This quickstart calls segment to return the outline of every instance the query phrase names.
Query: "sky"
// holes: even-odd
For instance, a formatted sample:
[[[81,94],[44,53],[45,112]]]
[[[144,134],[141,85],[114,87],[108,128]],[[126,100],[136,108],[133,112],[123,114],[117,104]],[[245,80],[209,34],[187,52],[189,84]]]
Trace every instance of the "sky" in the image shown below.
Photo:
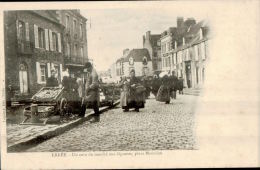
[[[134,48],[143,48],[143,41],[142,37],[146,32],[150,30],[152,34],[161,34],[165,30],[166,30],[170,27],[176,26],[176,18],[179,16],[184,17],[184,19],[191,17],[195,18],[198,21],[206,16],[206,14],[202,15],[199,11],[195,15],[191,15],[191,10],[186,11],[182,9],[175,10],[174,8],[163,9],[151,7],[138,7],[140,8],[123,7],[117,6],[117,8],[107,8],[103,7],[103,8],[80,10],[81,14],[88,19],[87,24],[88,52],[89,58],[93,59],[95,67],[99,71],[104,71],[108,69],[118,58],[122,57],[123,51],[124,49],[129,48],[130,50]]]

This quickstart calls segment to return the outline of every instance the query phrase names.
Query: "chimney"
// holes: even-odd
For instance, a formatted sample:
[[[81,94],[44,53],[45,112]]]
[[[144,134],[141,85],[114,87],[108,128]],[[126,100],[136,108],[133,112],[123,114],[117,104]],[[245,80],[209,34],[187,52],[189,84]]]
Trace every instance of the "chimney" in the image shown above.
[[[145,45],[145,35],[143,35],[143,48]]]
[[[147,31],[146,34],[146,39],[149,40],[150,39],[151,31]]]
[[[177,17],[177,28],[183,27],[182,26],[184,22],[184,18],[182,17]]]
[[[196,24],[196,20],[193,18],[187,18],[185,22],[185,26],[189,27]]]
[[[128,47],[127,49],[124,49],[123,51],[123,55],[127,54],[129,51]]]

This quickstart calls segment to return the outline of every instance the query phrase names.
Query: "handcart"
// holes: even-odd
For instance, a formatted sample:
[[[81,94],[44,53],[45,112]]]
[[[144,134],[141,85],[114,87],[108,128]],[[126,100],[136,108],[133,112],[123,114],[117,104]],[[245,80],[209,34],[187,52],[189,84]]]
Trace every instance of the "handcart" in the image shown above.
[[[69,107],[70,105],[70,100],[71,102],[70,96],[72,96],[68,91],[63,88],[65,87],[42,87],[31,99],[31,105],[25,108],[23,112],[25,118],[22,122],[21,124],[24,125],[45,125],[51,117],[52,118],[57,117],[59,118],[69,112],[71,112],[80,107]],[[80,100],[72,101],[78,105],[82,104]]]

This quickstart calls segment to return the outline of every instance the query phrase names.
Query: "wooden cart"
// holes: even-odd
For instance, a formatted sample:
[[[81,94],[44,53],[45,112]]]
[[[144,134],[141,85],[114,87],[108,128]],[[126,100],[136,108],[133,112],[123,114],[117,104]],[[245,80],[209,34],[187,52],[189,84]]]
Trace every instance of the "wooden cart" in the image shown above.
[[[31,101],[32,101],[31,105],[25,108],[23,112],[25,119],[23,120],[21,124],[24,125],[32,124],[37,125],[45,125],[48,121],[50,118],[55,116],[59,117],[65,114],[69,111],[69,107],[68,107],[70,99],[70,95],[68,91],[64,90],[64,88],[62,87],[42,87],[33,97],[32,95]],[[80,100],[76,101],[80,106]]]

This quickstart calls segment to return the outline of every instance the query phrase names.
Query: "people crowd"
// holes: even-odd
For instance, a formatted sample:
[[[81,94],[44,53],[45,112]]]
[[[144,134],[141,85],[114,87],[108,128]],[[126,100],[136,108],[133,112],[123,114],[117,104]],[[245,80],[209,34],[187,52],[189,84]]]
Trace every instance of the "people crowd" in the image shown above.
[[[150,76],[136,77],[135,70],[130,70],[130,75],[127,77],[122,77],[119,83],[114,87],[121,88],[120,101],[120,105],[124,112],[128,112],[130,109],[134,109],[135,112],[139,112],[143,108],[145,107],[146,99],[150,98],[151,92],[155,97],[156,101],[165,102],[165,104],[169,104],[172,99],[176,99],[177,91],[179,91],[179,94],[183,94],[183,78],[181,77],[177,78],[175,72],[157,75],[156,74],[152,77]],[[73,79],[69,74],[64,76],[62,81],[62,85],[64,89],[68,91],[68,98],[72,99],[71,103],[73,107],[80,108],[79,116],[84,117],[87,108],[92,108],[94,111],[94,117],[99,121],[100,91],[100,85],[103,84],[102,79],[98,77],[97,72],[91,63],[87,62],[84,67],[84,72],[78,72]],[[58,82],[55,77],[55,72],[51,71],[52,75],[47,81],[47,86],[58,86]],[[84,74],[84,82],[80,75]],[[80,106],[76,105],[80,102]]]
[[[179,94],[183,94],[183,78],[181,77],[177,78],[174,71],[170,74],[149,76],[136,77],[135,70],[130,70],[130,75],[127,77],[122,77],[119,83],[113,87],[121,89],[120,98],[120,105],[124,112],[128,112],[130,109],[134,109],[135,112],[139,112],[143,108],[145,107],[146,99],[148,99],[152,93],[155,97],[156,101],[163,102],[169,104],[171,99],[176,99],[176,92],[179,91]],[[87,108],[92,108],[94,112],[93,116],[98,122],[100,113],[99,111],[100,103],[100,90],[103,83],[101,77],[100,79],[93,65],[89,62],[87,62],[82,70],[77,72],[73,74],[69,74],[68,69],[63,75],[62,81],[57,79],[57,73],[55,69],[51,69],[51,75],[46,81],[46,87],[63,87],[64,91],[64,97],[67,101],[65,102],[66,106],[62,105],[63,108],[61,110],[65,108],[67,112],[72,113],[72,110],[78,109],[77,116],[84,117]],[[8,98],[9,105],[11,105],[9,101],[11,97]],[[61,116],[65,116],[61,112],[61,114]],[[71,116],[73,114],[67,115],[68,116]]]

